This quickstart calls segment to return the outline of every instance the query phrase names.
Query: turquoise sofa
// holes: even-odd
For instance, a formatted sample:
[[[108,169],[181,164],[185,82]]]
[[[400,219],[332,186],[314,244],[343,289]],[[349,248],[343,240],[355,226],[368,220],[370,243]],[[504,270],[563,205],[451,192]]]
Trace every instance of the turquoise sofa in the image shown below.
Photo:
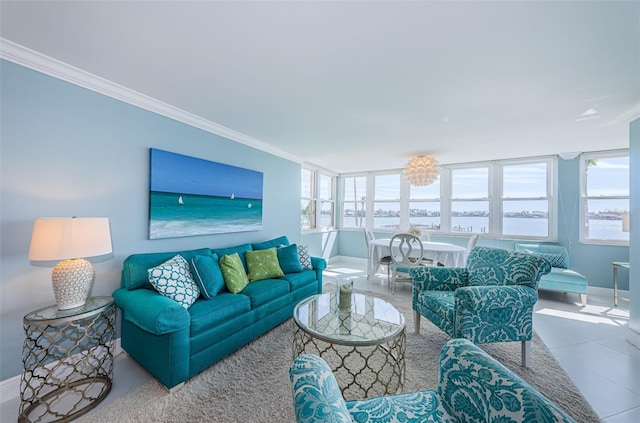
[[[534,388],[472,343],[464,339],[455,339],[446,343],[441,350],[438,389],[356,400],[345,401],[330,368],[322,358],[314,355],[301,355],[294,360],[290,370],[296,419],[298,423],[344,422],[373,423],[401,422],[406,423],[433,422],[533,422],[540,423],[563,422],[575,422],[572,418]]]
[[[570,269],[570,258],[567,248],[560,245],[552,244],[516,243],[515,250],[539,255],[547,259],[552,266],[551,271],[547,274],[542,276],[538,285],[538,289],[577,293],[580,297],[583,306],[587,306],[587,291],[588,285],[586,277],[579,273]]]
[[[116,304],[121,310],[121,347],[168,389],[176,388],[185,381],[291,317],[294,306],[301,300],[322,291],[322,272],[327,263],[321,258],[311,257],[312,269],[286,274],[282,278],[253,281],[238,294],[232,294],[225,289],[210,299],[200,297],[187,309],[175,301],[158,293],[148,281],[148,269],[158,265],[179,254],[188,261],[197,256],[215,253],[219,256],[236,252],[243,258],[246,251],[289,245],[288,237],[280,237],[269,241],[220,249],[205,248],[193,250],[162,253],[134,254],[124,260],[120,287],[113,294]]]

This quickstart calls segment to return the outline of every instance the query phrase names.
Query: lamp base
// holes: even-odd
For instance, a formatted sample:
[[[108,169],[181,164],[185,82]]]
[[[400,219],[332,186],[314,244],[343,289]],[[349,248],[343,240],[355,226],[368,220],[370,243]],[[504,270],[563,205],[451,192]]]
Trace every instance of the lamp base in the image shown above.
[[[85,304],[86,300],[89,295],[93,285],[94,277],[94,270],[92,265],[87,259],[75,259],[63,260],[56,265],[52,273],[52,281],[55,300],[59,310],[65,310],[79,307]]]

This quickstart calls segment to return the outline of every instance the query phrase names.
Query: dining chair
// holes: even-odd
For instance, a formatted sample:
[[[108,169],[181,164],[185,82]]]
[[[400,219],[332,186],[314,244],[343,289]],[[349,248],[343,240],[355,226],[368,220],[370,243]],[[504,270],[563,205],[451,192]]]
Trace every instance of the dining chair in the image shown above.
[[[376,259],[372,256],[371,245],[371,241],[375,240],[375,236],[372,232],[365,228],[364,227],[364,232],[366,244],[367,252],[367,256],[369,260]],[[389,267],[391,262],[391,256],[382,256],[376,264],[376,268],[379,265],[383,265],[387,267],[387,281],[389,285],[390,271]]]
[[[475,246],[478,240],[479,236],[479,234],[475,233],[477,234],[473,234],[468,241],[468,243],[466,249],[466,257],[468,257],[471,251]]]
[[[426,265],[423,263],[424,255],[424,248],[419,237],[406,233],[401,233],[393,236],[390,241],[391,263],[389,267],[390,269],[389,287],[394,294],[397,282],[413,282],[412,278],[409,273],[412,268]]]

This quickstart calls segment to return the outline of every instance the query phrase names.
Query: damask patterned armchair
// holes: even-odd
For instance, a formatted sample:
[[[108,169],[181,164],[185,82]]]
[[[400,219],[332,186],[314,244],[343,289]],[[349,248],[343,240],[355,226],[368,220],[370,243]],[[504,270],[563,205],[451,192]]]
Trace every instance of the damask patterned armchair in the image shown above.
[[[480,246],[472,249],[467,259],[466,268],[434,267],[421,267],[412,269],[410,273],[413,280],[412,306],[414,311],[414,324],[416,332],[420,332],[420,317],[424,316],[452,338],[465,338],[476,344],[513,341],[520,341],[522,345],[522,366],[527,367],[529,363],[530,341],[533,333],[532,324],[533,308],[538,298],[537,287],[540,277],[550,271],[551,267],[550,263],[542,257],[531,254]]]
[[[540,423],[573,422],[575,421],[535,389],[472,343],[463,339],[455,339],[446,343],[440,352],[438,389],[356,400],[344,401],[337,382],[330,368],[322,358],[314,355],[301,355],[294,360],[290,370],[290,376],[293,386],[293,398],[297,423],[338,423],[343,422],[376,423],[402,422],[407,423],[438,422],[532,422]]]

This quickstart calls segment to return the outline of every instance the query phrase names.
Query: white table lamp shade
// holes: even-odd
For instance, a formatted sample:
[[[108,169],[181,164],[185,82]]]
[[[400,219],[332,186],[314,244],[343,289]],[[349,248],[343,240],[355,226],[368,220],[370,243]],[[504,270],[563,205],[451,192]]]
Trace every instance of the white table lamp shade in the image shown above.
[[[32,261],[40,261],[63,260],[57,264],[52,273],[52,280],[55,298],[59,309],[63,310],[83,306],[93,286],[94,274],[93,266],[85,258],[108,254],[112,252],[109,224],[108,218],[77,218],[41,218],[35,220],[28,257]]]

